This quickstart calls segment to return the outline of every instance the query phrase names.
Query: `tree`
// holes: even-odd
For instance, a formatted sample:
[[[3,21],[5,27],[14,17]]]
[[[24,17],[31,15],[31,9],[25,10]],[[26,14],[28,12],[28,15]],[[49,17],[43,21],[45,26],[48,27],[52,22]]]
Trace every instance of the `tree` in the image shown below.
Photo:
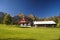
[[[11,24],[11,18],[10,14],[5,14],[3,22],[5,24]]]
[[[36,22],[37,21],[41,21],[41,20],[39,17],[35,17]]]
[[[35,19],[35,15],[34,17],[31,13],[29,16],[29,18],[31,18],[34,22]]]
[[[55,19],[56,24],[57,22],[57,27],[60,27],[60,16],[56,16]]]
[[[11,24],[18,24],[18,22],[21,18],[17,15],[18,16],[15,16],[11,18],[12,20]]]
[[[23,17],[24,15],[25,14],[21,13],[17,15],[20,17]]]

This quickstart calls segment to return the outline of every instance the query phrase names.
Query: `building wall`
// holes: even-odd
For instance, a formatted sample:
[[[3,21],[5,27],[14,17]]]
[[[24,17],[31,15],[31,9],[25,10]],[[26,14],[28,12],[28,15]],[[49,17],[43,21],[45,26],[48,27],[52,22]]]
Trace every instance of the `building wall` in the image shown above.
[[[38,24],[37,27],[56,27],[56,24]]]

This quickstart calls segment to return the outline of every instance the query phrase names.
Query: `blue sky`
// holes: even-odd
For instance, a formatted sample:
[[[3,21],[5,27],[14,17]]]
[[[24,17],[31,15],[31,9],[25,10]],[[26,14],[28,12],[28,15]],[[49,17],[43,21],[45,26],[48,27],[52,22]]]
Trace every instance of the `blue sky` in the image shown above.
[[[38,17],[42,18],[47,17],[56,16],[60,14],[60,0],[0,0],[0,12],[4,12],[8,13],[12,16],[18,15],[20,13],[24,13],[26,15],[32,14]]]

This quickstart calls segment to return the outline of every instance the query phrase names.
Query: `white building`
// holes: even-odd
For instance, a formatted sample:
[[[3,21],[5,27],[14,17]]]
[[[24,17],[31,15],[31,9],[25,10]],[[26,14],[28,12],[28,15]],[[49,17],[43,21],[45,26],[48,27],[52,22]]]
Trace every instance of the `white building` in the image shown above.
[[[56,22],[52,21],[35,21],[32,23],[36,26],[34,27],[41,26],[51,26],[55,27],[56,26]]]

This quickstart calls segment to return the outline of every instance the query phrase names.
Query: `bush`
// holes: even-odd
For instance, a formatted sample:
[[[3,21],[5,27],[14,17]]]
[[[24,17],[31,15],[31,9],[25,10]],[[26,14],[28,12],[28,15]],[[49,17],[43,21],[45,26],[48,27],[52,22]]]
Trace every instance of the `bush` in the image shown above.
[[[58,22],[57,27],[60,28],[60,23],[59,24]]]

